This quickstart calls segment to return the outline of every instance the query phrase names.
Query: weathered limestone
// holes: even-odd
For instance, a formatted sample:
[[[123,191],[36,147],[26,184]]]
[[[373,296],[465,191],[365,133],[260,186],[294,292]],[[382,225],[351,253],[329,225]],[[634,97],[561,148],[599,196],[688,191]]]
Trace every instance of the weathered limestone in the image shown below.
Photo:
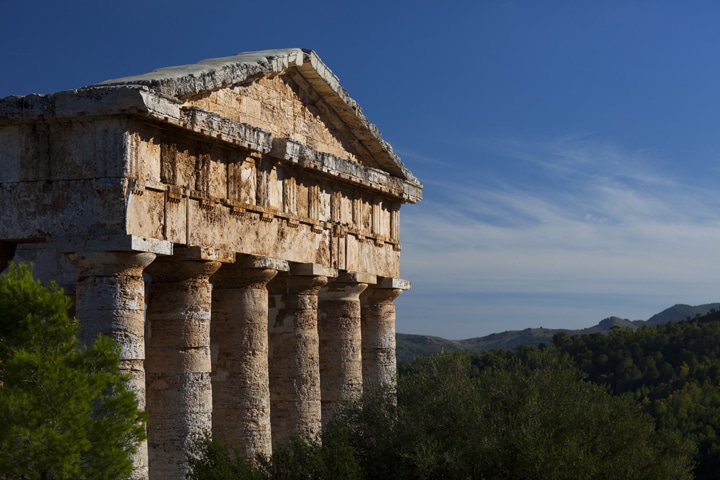
[[[210,341],[211,301],[211,285],[208,278],[222,265],[217,261],[180,259],[177,253],[172,257],[161,257],[146,270],[151,277],[147,317],[149,336],[146,370],[147,382],[148,440],[148,453],[151,479],[183,479],[188,469],[186,454],[192,441],[199,438],[212,427],[212,409]]]
[[[0,272],[12,259],[35,262],[35,274],[43,281],[56,280],[70,296],[77,295],[77,312],[85,342],[104,332],[121,343],[122,364],[148,413],[148,442],[135,459],[135,478],[172,479],[185,477],[187,448],[194,437],[209,431],[249,456],[270,451],[293,435],[316,441],[338,402],[357,397],[369,383],[393,383],[395,373],[394,298],[410,285],[400,279],[400,207],[421,200],[422,186],[315,53],[304,48],[245,53],[108,81],[67,92],[0,98]]]
[[[410,288],[409,282],[400,279],[390,278],[383,278],[375,285],[371,286],[361,294],[362,340],[363,376],[365,386],[371,388],[379,384],[394,385],[396,378],[396,345],[395,330],[396,312],[394,301],[403,291]]]
[[[272,452],[270,397],[268,363],[268,298],[267,283],[281,271],[289,271],[287,261],[264,257],[244,255],[238,257],[236,263],[223,266],[211,279],[213,286],[211,337],[213,408],[212,431],[213,437],[239,450],[248,458],[253,458],[258,452],[269,456]]]
[[[92,344],[99,335],[106,335],[120,344],[121,370],[130,375],[129,387],[136,393],[140,408],[145,408],[145,324],[144,313],[145,303],[143,271],[156,257],[155,253],[139,252],[78,252],[66,255],[72,264],[78,269],[79,275],[75,296],[75,313],[80,323],[81,341],[87,345]],[[147,444],[143,443],[136,454],[133,478],[142,479],[148,476]]]
[[[363,389],[361,346],[361,315],[360,294],[368,287],[368,283],[376,283],[376,276],[354,272],[344,272],[333,279],[321,290],[318,315],[318,327],[320,354],[320,370],[322,401],[322,420],[324,427],[332,418],[339,401],[361,398]]]
[[[319,341],[317,327],[318,292],[327,282],[329,277],[336,277],[336,271],[316,264],[291,264],[289,274],[279,275],[269,283],[270,299],[269,347],[270,367],[270,386],[272,421],[272,444],[282,444],[295,434],[309,441],[319,440],[321,431],[321,395],[319,361]]]
[[[79,275],[75,295],[75,313],[80,322],[81,341],[86,344],[92,344],[99,335],[107,335],[120,343],[121,368],[131,375],[133,389],[140,394],[141,401],[144,400],[145,381],[143,364],[145,357],[145,321],[144,317],[145,299],[145,289],[142,271],[157,257],[154,253],[140,252],[79,252],[66,255],[71,263],[78,269]]]

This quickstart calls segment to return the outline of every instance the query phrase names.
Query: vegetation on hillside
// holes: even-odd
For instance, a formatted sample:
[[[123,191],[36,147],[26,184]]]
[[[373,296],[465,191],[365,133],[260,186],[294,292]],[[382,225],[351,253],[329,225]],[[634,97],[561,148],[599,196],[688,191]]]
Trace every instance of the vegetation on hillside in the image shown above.
[[[592,382],[607,386],[613,394],[630,396],[655,418],[659,431],[676,431],[698,444],[697,468],[695,472],[697,480],[714,479],[720,471],[720,312],[714,311],[704,317],[697,316],[684,322],[645,326],[633,331],[629,329],[618,329],[607,335],[598,334],[572,337],[565,334],[558,334],[552,343],[560,350],[567,353]]]
[[[506,331],[485,336],[461,340],[450,340],[435,336],[415,335],[398,333],[396,354],[398,362],[410,361],[419,356],[429,355],[457,349],[465,350],[471,353],[478,353],[494,349],[513,350],[520,346],[537,346],[543,344],[547,345],[551,343],[554,336],[559,333],[566,333],[570,335],[581,335],[597,333],[609,333],[612,329],[620,327],[636,329],[644,325],[654,326],[666,323],[683,321],[688,317],[693,318],[698,315],[704,315],[715,309],[720,310],[720,302],[695,306],[678,304],[668,308],[645,321],[641,320],[632,321],[613,316],[604,319],[594,326],[577,330],[538,328],[527,328],[523,330]]]

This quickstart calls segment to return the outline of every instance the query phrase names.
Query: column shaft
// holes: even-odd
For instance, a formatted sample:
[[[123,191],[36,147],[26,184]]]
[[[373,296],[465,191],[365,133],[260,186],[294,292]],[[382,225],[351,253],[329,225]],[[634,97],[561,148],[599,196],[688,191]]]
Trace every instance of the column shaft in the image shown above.
[[[362,340],[362,351],[363,377],[366,388],[383,384],[393,386],[396,380],[396,344],[395,329],[396,313],[394,301],[403,290],[396,288],[380,288],[372,286],[361,294]]]
[[[322,404],[322,421],[324,427],[331,420],[338,403],[344,400],[357,399],[362,395],[363,385],[361,347],[361,306],[359,296],[367,288],[367,284],[348,281],[339,278],[330,281],[321,291],[319,298],[318,329],[320,346],[320,369]]]
[[[259,268],[248,268],[241,265],[225,265],[212,277],[213,295],[211,334],[213,409],[212,430],[214,438],[224,442],[242,452],[246,458],[253,458],[258,452],[269,456],[272,452],[272,443],[270,421],[270,398],[268,364],[268,297],[267,284],[277,273],[275,269]]]
[[[187,453],[192,442],[212,429],[212,396],[210,374],[211,369],[210,350],[211,286],[209,278],[220,266],[220,262],[183,260],[173,257],[160,257],[147,271],[151,278],[147,318],[149,325],[149,337],[146,368],[147,374],[148,446],[150,479],[183,479],[188,470]]]
[[[297,435],[309,441],[319,440],[321,429],[321,405],[317,321],[318,290],[327,283],[327,276],[299,275],[281,275],[269,283],[270,295],[270,313],[269,336],[270,362],[270,379],[272,439],[274,445],[286,443],[292,435]]]
[[[144,365],[145,355],[144,313],[145,303],[145,287],[142,273],[144,268],[156,258],[154,253],[120,252],[69,253],[67,257],[80,273],[76,288],[75,314],[80,323],[80,340],[87,345],[91,345],[100,334],[113,338],[120,345],[121,370],[130,375],[129,386],[136,394],[140,408],[144,409],[146,404],[145,373]],[[147,444],[142,443],[134,459],[135,464],[133,478],[147,478]]]

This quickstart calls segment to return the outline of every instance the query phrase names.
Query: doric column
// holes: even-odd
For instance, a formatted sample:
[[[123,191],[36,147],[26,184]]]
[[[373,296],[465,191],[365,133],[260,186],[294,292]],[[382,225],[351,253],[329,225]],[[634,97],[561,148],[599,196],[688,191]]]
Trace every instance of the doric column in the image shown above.
[[[110,337],[119,343],[121,360],[120,369],[130,376],[129,386],[136,394],[140,408],[145,409],[145,346],[144,323],[145,289],[143,278],[143,271],[157,256],[153,253],[125,252],[86,252],[67,254],[67,257],[80,273],[76,288],[75,314],[80,323],[80,339],[84,344],[91,345],[100,333]],[[134,459],[135,464],[133,478],[147,478],[148,472],[147,445],[142,443]]]
[[[269,283],[270,295],[269,332],[270,380],[272,439],[274,445],[285,443],[291,436],[296,435],[310,441],[318,440],[321,432],[321,406],[319,360],[319,347],[317,325],[318,292],[327,282],[328,276],[335,276],[337,271],[315,264],[291,264],[290,274],[279,275]]]
[[[319,340],[322,418],[323,427],[332,419],[336,407],[339,401],[358,398],[362,395],[363,385],[361,347],[361,311],[360,294],[368,287],[368,283],[375,283],[377,278],[373,275],[353,272],[341,272],[337,278],[330,280],[326,286],[321,289],[319,296],[318,327]]]
[[[210,353],[211,285],[208,278],[222,265],[219,261],[207,260],[208,256],[194,249],[177,250],[172,257],[161,257],[146,270],[151,277],[147,315],[149,330],[146,369],[147,380],[148,448],[151,479],[183,479],[188,470],[187,453],[192,442],[211,430],[212,422],[211,362]]]
[[[361,294],[362,342],[363,377],[366,388],[381,384],[394,385],[396,380],[396,344],[395,329],[396,313],[394,301],[403,291],[410,289],[410,283],[404,280],[393,278],[381,278],[376,285],[372,285]]]
[[[213,437],[241,451],[247,458],[252,459],[258,453],[272,455],[272,444],[270,417],[270,399],[268,361],[268,295],[267,284],[280,271],[288,271],[287,261],[272,258],[238,254],[235,264],[224,265],[212,278],[213,290],[211,333],[213,413],[212,426]]]

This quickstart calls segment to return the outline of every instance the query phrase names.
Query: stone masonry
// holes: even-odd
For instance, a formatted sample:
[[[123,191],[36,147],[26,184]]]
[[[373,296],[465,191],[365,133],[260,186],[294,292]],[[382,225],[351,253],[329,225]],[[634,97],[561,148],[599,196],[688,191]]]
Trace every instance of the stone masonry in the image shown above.
[[[148,416],[148,439],[136,456],[134,479],[183,479],[187,469],[186,452],[191,441],[207,431],[249,456],[265,453],[294,435],[317,440],[340,401],[359,397],[368,386],[395,382],[395,298],[410,285],[400,277],[399,211],[402,204],[421,200],[422,187],[314,52],[300,48],[246,53],[99,83],[73,91],[0,99],[0,271],[12,260],[35,262],[35,273],[43,280],[57,280],[75,299],[74,313],[80,322],[83,341],[90,342],[99,334],[109,335],[121,345],[122,367]]]

